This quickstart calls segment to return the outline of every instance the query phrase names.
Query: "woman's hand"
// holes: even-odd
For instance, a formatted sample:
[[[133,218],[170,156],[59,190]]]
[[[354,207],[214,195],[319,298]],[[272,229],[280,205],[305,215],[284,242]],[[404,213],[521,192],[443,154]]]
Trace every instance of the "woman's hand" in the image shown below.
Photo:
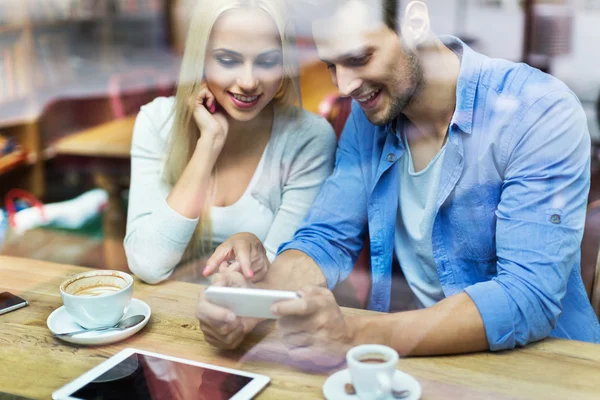
[[[216,272],[241,272],[245,278],[253,282],[259,282],[264,278],[270,267],[270,262],[267,256],[266,251],[261,241],[253,233],[243,232],[234,235],[218,246],[214,253],[209,259],[203,273],[206,278]]]
[[[193,115],[197,126],[200,132],[200,137],[197,143],[198,148],[219,154],[226,141],[229,127],[225,114],[221,111],[217,109],[217,104],[214,94],[208,88],[204,82],[198,96],[192,103],[193,111]]]

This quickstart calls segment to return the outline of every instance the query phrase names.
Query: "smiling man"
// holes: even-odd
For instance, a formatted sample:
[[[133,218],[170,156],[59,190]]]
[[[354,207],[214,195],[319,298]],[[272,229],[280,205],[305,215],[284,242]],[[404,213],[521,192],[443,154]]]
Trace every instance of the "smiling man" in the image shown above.
[[[258,287],[300,290],[303,298],[275,305],[281,333],[293,356],[325,364],[354,344],[377,343],[393,346],[401,355],[421,355],[509,349],[552,336],[600,343],[600,326],[588,301],[581,279],[579,261],[589,182],[590,140],[584,112],[575,95],[561,81],[528,66],[479,55],[455,37],[438,37],[431,32],[427,4],[415,0],[406,5],[402,27],[398,29],[395,1],[349,0],[320,0],[311,25],[320,57],[327,65],[341,96],[351,96],[355,101],[338,146],[335,171],[323,187],[306,220],[292,241],[281,246],[279,255]],[[392,259],[396,256],[411,289],[422,306],[419,310],[350,319],[343,316],[330,290],[349,276],[368,231],[370,239],[372,280],[369,309],[389,312],[391,294]],[[238,318],[225,310],[200,299],[197,312],[202,328],[216,347],[236,347],[257,321]],[[258,240],[244,233],[221,245],[208,264],[206,274],[212,274],[222,261],[237,258],[245,271],[268,264]],[[227,266],[213,279],[221,285],[248,286],[245,277]]]

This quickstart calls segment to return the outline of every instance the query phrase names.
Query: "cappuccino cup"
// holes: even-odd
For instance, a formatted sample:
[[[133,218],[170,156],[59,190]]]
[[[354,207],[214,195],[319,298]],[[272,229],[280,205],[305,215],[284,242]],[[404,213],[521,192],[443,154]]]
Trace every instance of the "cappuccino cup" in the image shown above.
[[[120,271],[108,270],[94,270],[72,276],[60,285],[60,292],[66,310],[75,321],[85,329],[89,329],[113,326],[121,320],[127,311],[133,295],[133,278],[128,274]]]
[[[346,358],[353,385],[357,395],[362,400],[388,399],[392,392],[393,379],[399,357],[397,352],[393,349],[386,346],[374,344],[367,344],[354,347],[347,352]]]

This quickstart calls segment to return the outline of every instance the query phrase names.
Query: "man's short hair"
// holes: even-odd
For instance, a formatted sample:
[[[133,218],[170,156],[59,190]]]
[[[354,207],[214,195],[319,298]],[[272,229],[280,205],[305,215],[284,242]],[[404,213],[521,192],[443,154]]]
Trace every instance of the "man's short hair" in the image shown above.
[[[306,24],[311,22],[318,18],[326,18],[334,14],[340,7],[353,0],[287,0],[290,4],[290,8],[294,14],[294,18],[301,24]],[[399,12],[400,0],[356,0],[366,3],[370,6],[379,3],[383,20],[386,25],[395,32],[399,32],[400,25],[399,22]]]

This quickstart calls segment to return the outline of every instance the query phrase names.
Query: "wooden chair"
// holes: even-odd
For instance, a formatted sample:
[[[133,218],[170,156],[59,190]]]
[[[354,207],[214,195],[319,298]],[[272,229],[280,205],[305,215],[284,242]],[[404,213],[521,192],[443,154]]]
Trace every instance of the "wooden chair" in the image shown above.
[[[598,253],[598,257],[596,261],[594,279],[592,283],[592,289],[590,297],[590,301],[595,312],[600,321],[600,250]]]
[[[581,272],[583,281],[592,306],[599,319],[600,319],[600,199],[592,202],[588,205],[584,233],[581,248]]]

